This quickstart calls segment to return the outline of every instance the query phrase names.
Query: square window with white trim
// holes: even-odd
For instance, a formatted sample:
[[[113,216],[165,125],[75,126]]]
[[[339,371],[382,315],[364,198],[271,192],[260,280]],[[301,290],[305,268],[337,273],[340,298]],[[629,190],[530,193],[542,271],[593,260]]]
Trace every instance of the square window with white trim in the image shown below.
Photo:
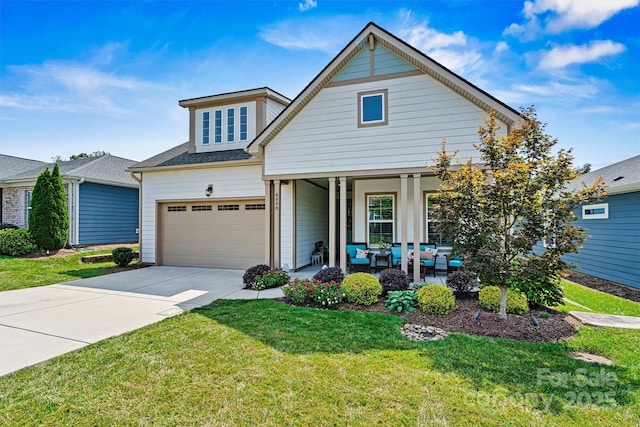
[[[608,203],[603,203],[599,204],[583,205],[582,208],[582,219],[586,220],[599,219],[609,219],[609,214]]]
[[[388,92],[385,88],[384,90],[362,92],[358,93],[358,126],[361,127],[375,126],[388,125],[388,104],[387,100]]]

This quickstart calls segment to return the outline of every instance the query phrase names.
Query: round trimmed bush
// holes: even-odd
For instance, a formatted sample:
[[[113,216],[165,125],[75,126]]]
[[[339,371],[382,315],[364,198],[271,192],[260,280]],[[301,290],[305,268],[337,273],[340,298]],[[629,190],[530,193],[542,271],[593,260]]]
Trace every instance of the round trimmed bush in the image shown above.
[[[386,269],[381,272],[379,280],[382,286],[383,294],[386,295],[392,291],[401,291],[409,289],[409,279],[406,273],[400,269],[390,268],[391,269]]]
[[[340,267],[330,267],[322,269],[313,276],[313,279],[323,283],[329,283],[334,282],[340,284],[344,279],[344,273]]]
[[[256,277],[262,276],[262,275],[267,272],[271,269],[268,265],[260,264],[255,266],[248,268],[245,272],[243,276],[243,284],[245,289],[251,289],[256,281]]]
[[[418,303],[422,310],[428,314],[441,315],[445,315],[451,312],[455,306],[455,298],[451,289],[443,286],[435,284],[421,287],[417,294]]]
[[[35,252],[37,248],[36,244],[35,244],[29,231],[22,229],[7,229],[0,231],[0,255],[19,256]]]
[[[112,250],[113,259],[116,264],[121,267],[125,267],[132,261],[134,257],[134,253],[132,249],[128,247],[119,247]]]
[[[460,269],[455,271],[448,275],[446,280],[447,286],[453,290],[454,294],[462,294],[469,293],[476,284],[477,280],[475,275],[469,271],[465,269]]]
[[[489,311],[498,312],[500,307],[501,295],[501,291],[499,287],[495,286],[486,286],[481,289],[478,297],[480,306]],[[529,311],[529,309],[526,298],[524,294],[507,289],[506,308],[506,312],[512,314],[523,314]]]
[[[377,302],[379,297],[382,293],[382,286],[376,277],[371,274],[362,272],[349,275],[342,282],[341,288],[345,295],[347,300],[351,303],[366,305],[371,305]]]

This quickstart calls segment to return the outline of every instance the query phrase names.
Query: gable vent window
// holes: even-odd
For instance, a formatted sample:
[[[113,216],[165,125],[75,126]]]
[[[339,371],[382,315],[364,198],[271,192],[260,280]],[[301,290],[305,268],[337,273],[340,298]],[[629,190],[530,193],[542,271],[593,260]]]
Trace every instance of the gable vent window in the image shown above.
[[[217,143],[221,143],[222,141],[222,110],[216,110],[214,113],[214,142]]]
[[[209,142],[210,124],[210,113],[208,112],[203,112],[203,123],[202,127],[203,133],[202,138],[202,142],[204,145],[208,145],[210,141]]]
[[[246,204],[245,206],[245,210],[265,210],[265,204]]]
[[[185,212],[187,211],[186,206],[168,206],[167,209],[168,212]]]
[[[235,126],[235,109],[231,108],[230,108],[228,109],[227,110],[227,142],[233,142],[235,138],[234,134]]]
[[[212,211],[212,205],[195,205],[191,207],[191,210],[195,212],[196,211]]]
[[[358,93],[358,127],[363,127],[387,125],[388,123],[388,104],[387,100],[388,96],[388,91],[385,89],[383,90],[362,92]]]
[[[218,211],[238,211],[241,209],[240,208],[239,204],[228,204],[224,205],[218,205],[217,208]]]
[[[609,217],[608,207],[608,203],[603,203],[599,204],[586,205],[582,206],[582,217],[584,220],[603,219],[608,219]]]
[[[248,108],[245,106],[241,107],[240,108],[240,140],[243,140],[241,141],[247,140],[248,136],[247,127],[247,120]]]

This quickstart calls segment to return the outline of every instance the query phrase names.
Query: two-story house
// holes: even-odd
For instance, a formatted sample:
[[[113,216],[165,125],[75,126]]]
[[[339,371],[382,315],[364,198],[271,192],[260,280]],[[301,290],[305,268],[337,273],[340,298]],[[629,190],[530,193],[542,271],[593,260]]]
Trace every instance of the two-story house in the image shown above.
[[[369,24],[317,75],[293,101],[267,88],[181,101],[190,114],[189,142],[131,167],[141,178],[142,215],[141,260],[157,264],[244,268],[260,262],[295,269],[308,265],[315,241],[329,242],[328,264],[346,268],[345,246],[349,241],[365,242],[373,248],[381,238],[407,245],[412,242],[446,243],[446,237],[435,232],[430,214],[430,196],[438,190],[439,182],[427,167],[446,138],[449,150],[459,150],[461,157],[479,158],[473,144],[478,140],[477,129],[492,108],[505,134],[519,122],[519,113],[373,23]],[[406,254],[401,265],[406,268]]]

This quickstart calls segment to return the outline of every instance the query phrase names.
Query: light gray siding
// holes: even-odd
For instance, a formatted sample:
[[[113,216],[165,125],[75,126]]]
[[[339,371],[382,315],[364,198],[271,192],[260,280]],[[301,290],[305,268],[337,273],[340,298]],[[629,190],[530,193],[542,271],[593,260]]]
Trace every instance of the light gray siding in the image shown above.
[[[422,167],[434,158],[443,138],[447,138],[448,150],[460,150],[459,157],[476,157],[477,153],[473,146],[478,140],[477,129],[486,115],[483,110],[434,79],[426,75],[407,77],[349,85],[325,88],[265,147],[265,176],[296,173],[323,173],[360,170],[378,170],[414,167]],[[358,92],[388,89],[388,125],[359,128],[357,122]]]
[[[328,237],[328,191],[322,188],[302,180],[296,181],[296,263],[295,268],[300,268],[311,263],[310,257],[316,242],[320,240],[327,241]]]
[[[266,123],[269,123],[275,119],[285,107],[285,106],[277,102],[267,98],[266,105]]]

